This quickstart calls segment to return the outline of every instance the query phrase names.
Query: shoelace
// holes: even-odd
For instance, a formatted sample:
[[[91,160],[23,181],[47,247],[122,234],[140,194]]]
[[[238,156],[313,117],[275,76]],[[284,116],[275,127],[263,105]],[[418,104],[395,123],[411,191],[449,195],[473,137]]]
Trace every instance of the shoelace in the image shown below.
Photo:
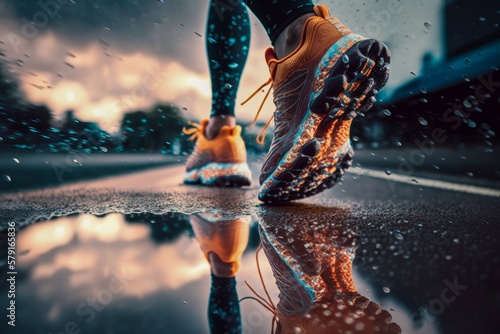
[[[256,139],[257,143],[262,144],[264,144],[264,141],[266,136],[266,132],[271,123],[274,118],[274,114],[266,124],[259,134]],[[272,85],[268,90],[262,101],[258,110],[252,123],[247,126],[247,128],[249,128],[254,125],[257,121],[261,111],[269,95],[272,88]],[[265,87],[271,84],[272,84],[272,79],[271,77],[263,84],[253,93],[244,101],[240,104],[243,105],[245,104],[249,101],[260,91]]]
[[[185,135],[190,135],[189,140],[195,140],[201,133],[201,125],[197,123],[190,121],[187,124],[193,127],[188,129],[186,127],[182,128],[184,129],[182,130]]]
[[[266,309],[271,312],[273,316],[271,328],[271,334],[276,332],[275,326],[277,321],[277,311],[275,306],[272,301],[268,292],[261,272],[258,254],[262,248],[262,244],[260,244],[256,252],[256,262],[259,276],[266,295],[267,296],[267,300],[257,293],[250,285],[246,280],[245,283],[248,287],[253,293],[257,297],[249,296],[240,299],[239,302],[247,299],[251,299],[256,301]]]

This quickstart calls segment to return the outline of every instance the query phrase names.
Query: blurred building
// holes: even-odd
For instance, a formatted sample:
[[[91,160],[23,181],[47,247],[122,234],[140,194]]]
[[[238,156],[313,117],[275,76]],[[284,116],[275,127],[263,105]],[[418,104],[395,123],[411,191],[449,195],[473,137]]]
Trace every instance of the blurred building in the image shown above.
[[[444,25],[445,55],[442,60],[435,60],[432,54],[424,54],[422,58],[422,70],[420,74],[400,87],[379,106],[379,110],[388,109],[389,113],[375,112],[367,117],[380,119],[384,125],[386,142],[389,136],[399,142],[413,143],[417,140],[433,139],[436,129],[441,130],[446,140],[439,144],[450,146],[467,143],[480,144],[491,150],[494,143],[498,142],[497,135],[500,131],[500,44],[500,1],[482,0],[471,1],[467,0],[449,0],[444,3],[442,11]],[[364,131],[357,130],[362,135]]]

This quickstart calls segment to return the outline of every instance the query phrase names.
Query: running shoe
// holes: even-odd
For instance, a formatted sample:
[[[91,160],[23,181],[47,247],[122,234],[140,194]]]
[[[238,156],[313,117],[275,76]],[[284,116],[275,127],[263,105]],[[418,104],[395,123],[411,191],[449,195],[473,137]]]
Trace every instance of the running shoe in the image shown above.
[[[259,229],[262,245],[275,277],[277,286],[280,292],[278,303],[275,308],[270,299],[266,305],[273,311],[277,326],[273,333],[311,333],[315,334],[360,332],[361,333],[401,333],[401,328],[394,322],[390,313],[357,292],[352,275],[352,263],[355,253],[355,244],[354,233],[340,222],[328,221],[315,223],[310,221],[308,209],[321,210],[326,214],[328,209],[317,207],[307,207],[296,210],[288,215],[279,215],[285,210],[275,209],[260,214]],[[333,216],[340,216],[342,212],[331,212]],[[276,216],[283,218],[276,221]]]
[[[390,52],[384,44],[374,39],[368,39],[353,33],[338,20],[330,16],[327,6],[319,5],[314,8],[316,15],[307,20],[304,27],[300,44],[290,55],[278,60],[272,48],[267,49],[265,55],[271,74],[271,79],[258,90],[271,83],[276,107],[274,114],[275,127],[271,147],[261,169],[259,199],[265,202],[285,202],[310,196],[334,186],[350,165],[354,155],[349,139],[351,122],[356,115],[368,111],[376,100],[374,96],[387,82],[389,73]]]
[[[191,140],[196,140],[196,145],[186,164],[186,172],[184,178],[184,183],[189,184],[200,184],[209,186],[234,187],[249,186],[251,183],[251,173],[248,165],[245,144],[241,136],[241,127],[237,126],[233,127],[223,126],[215,139],[208,139],[205,135],[205,129],[209,120],[202,120],[201,125],[192,122],[188,123],[192,126],[190,129],[184,129],[184,134],[191,135]]]
[[[198,241],[207,261],[209,261],[209,253],[214,252],[222,262],[230,265],[224,277],[234,277],[239,269],[240,265],[241,257],[248,244],[250,216],[228,217],[221,216],[216,213],[207,212],[205,213],[195,214],[190,216],[190,220],[195,236]]]

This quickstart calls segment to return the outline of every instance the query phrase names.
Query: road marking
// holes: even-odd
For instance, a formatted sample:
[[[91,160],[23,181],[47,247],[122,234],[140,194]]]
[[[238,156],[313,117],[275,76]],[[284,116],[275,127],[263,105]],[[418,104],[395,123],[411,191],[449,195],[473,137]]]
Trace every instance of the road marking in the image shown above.
[[[462,184],[425,178],[420,177],[416,178],[410,178],[407,176],[399,174],[394,174],[388,175],[383,171],[376,170],[357,167],[353,167],[347,171],[352,174],[367,176],[397,182],[421,186],[467,193],[499,198],[500,196],[500,190],[496,189]]]

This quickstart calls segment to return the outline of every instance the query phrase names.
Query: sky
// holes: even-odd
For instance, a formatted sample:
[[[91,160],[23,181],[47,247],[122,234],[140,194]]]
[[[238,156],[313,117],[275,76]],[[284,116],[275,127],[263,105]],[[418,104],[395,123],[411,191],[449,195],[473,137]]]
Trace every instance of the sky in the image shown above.
[[[3,60],[12,63],[26,97],[32,102],[49,106],[60,119],[66,109],[73,109],[77,117],[83,120],[96,122],[107,131],[116,132],[124,112],[149,107],[157,103],[173,103],[182,108],[186,117],[199,120],[209,116],[211,95],[210,80],[205,51],[205,31],[208,1],[196,0],[92,0],[0,0],[0,51],[5,54]],[[390,94],[396,87],[414,77],[410,72],[420,73],[422,55],[430,51],[438,60],[442,55],[443,22],[441,18],[443,7],[443,0],[380,0],[367,2],[341,0],[321,2],[328,5],[332,14],[358,34],[383,40],[392,51],[391,75],[384,94]],[[270,77],[264,58],[264,51],[271,43],[255,16],[251,13],[252,29],[250,51],[238,94],[237,118],[245,121],[252,120],[264,94],[259,94],[243,107],[238,105]],[[266,122],[275,110],[270,97],[260,116],[262,121]]]

